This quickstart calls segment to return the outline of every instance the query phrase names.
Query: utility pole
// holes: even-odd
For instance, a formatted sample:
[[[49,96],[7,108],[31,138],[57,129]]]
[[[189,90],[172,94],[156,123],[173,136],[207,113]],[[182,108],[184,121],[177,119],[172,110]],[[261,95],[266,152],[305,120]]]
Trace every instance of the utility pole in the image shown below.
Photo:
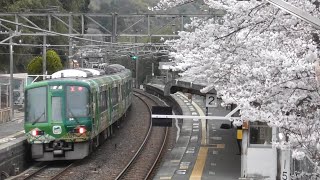
[[[154,63],[152,63],[152,79],[154,75]]]
[[[43,37],[43,54],[42,52],[43,59],[42,57],[43,61],[43,79],[46,79],[46,76],[44,75],[48,74],[46,72],[46,40],[47,38],[45,34]]]
[[[80,56],[81,62],[81,67],[82,69],[84,65],[83,60],[83,54],[81,52]]]
[[[69,48],[68,63],[68,68],[72,68],[70,67],[71,57],[73,53],[73,39],[70,37],[69,37]],[[73,24],[72,17],[73,16],[69,15],[69,27],[68,31],[69,35],[70,36],[71,36],[72,32]]]
[[[135,62],[136,76],[136,88],[139,88],[138,73],[138,60],[139,62],[138,58]],[[135,53],[134,53],[136,57],[137,55],[137,47],[135,47]],[[137,45],[137,36],[135,36],[135,45]]]
[[[14,113],[13,98],[13,44],[12,39],[13,33],[11,30],[10,34],[10,38],[11,37],[9,41],[10,45],[10,107],[11,111],[10,116],[10,121],[12,121],[14,117]]]
[[[116,36],[117,38],[117,18],[118,14],[117,13],[113,13],[112,16],[112,28],[113,26],[112,30],[112,34],[111,41],[112,43],[116,43],[117,41]]]

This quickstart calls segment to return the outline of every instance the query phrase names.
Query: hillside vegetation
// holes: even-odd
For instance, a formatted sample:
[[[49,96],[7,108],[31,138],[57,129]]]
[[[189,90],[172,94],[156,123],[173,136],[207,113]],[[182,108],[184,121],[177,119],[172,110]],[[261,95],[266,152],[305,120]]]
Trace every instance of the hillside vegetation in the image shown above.
[[[60,12],[87,12],[90,0],[67,0],[69,1],[61,0],[0,0],[0,12],[4,13],[7,12],[23,12],[27,13],[32,12],[37,13],[53,12],[51,11]],[[13,50],[14,50],[13,58],[14,60],[14,73],[22,72],[26,72],[27,65],[34,57],[38,56],[42,56],[42,48],[40,47],[37,48],[28,46],[14,46]],[[0,73],[9,73],[9,45],[2,45],[0,48]],[[21,36],[12,38],[14,43],[33,44],[42,44],[43,37],[39,36]],[[68,44],[68,38],[47,37],[47,44]],[[40,28],[48,29],[47,24],[40,18],[33,17],[28,19],[37,24],[41,24]],[[60,55],[63,63],[66,59],[67,48],[55,48],[55,51]],[[67,31],[66,27],[60,24],[54,24],[53,22],[52,27],[53,30],[62,31]],[[6,26],[14,30],[15,26],[14,25],[6,24]],[[8,37],[8,35],[0,35],[0,39],[2,40]],[[79,23],[75,22],[73,26],[77,29],[79,27]],[[30,32],[30,29],[24,28],[21,30],[24,32]],[[4,31],[7,30],[0,26],[0,31]]]

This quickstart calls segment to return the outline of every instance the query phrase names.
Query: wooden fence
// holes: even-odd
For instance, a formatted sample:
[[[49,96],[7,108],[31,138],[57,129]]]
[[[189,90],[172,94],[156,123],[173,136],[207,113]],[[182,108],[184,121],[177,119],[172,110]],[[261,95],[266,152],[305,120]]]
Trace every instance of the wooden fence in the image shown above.
[[[10,121],[11,108],[10,110],[10,108],[6,108],[4,109],[0,109],[0,124],[3,123]]]

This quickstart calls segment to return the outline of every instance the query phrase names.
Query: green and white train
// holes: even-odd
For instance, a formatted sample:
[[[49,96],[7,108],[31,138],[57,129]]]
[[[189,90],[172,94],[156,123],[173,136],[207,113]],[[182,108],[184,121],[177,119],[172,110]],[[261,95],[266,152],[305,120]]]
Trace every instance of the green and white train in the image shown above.
[[[25,120],[24,127],[31,153],[33,159],[37,161],[67,160],[81,159],[85,157],[97,146],[109,136],[111,135],[114,123],[124,116],[132,102],[132,76],[131,71],[120,65],[115,64],[107,66],[103,69],[70,69],[59,71],[53,74],[51,79],[32,83],[25,88]]]

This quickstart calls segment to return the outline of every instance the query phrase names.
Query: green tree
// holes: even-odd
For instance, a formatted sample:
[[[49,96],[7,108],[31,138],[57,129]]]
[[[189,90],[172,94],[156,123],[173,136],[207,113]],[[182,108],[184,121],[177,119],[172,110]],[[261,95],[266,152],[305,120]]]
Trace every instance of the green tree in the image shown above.
[[[61,62],[60,56],[53,50],[48,50],[46,55],[47,63],[47,68],[48,74],[51,74],[59,70],[63,69],[63,66]]]
[[[28,74],[42,74],[42,57],[38,56],[36,57],[34,57],[27,66],[27,70]]]
[[[0,12],[3,13],[11,12],[32,13],[46,13],[48,9],[56,7],[60,13],[66,13],[70,12],[79,13],[84,13],[88,11],[88,6],[91,0],[23,0],[0,0]],[[42,50],[38,48],[25,46],[14,46],[14,65],[13,69],[15,73],[20,72],[26,72],[28,63],[27,59],[31,60],[34,54],[39,54]],[[4,45],[0,47],[0,73],[8,73],[9,65],[9,45]],[[43,36],[18,36],[13,38],[13,42],[16,43],[22,42],[24,44],[43,44]],[[47,29],[48,24],[43,17],[31,16],[27,18],[38,26],[43,29]],[[47,36],[47,44],[68,44],[68,37],[53,37]],[[68,32],[68,27],[61,23],[62,22],[52,21],[51,28],[52,31],[64,32]],[[77,17],[74,17],[73,28],[77,30],[77,31],[81,31],[82,24],[81,21],[81,16]],[[34,30],[28,28],[20,27],[19,26],[19,30],[21,30],[25,33],[34,33]],[[68,47],[62,47],[60,48],[55,50],[61,54],[68,51]],[[15,24],[6,23],[5,26],[11,28],[9,29],[15,30],[16,26]],[[19,18],[19,23],[30,25],[28,21],[22,18]],[[8,35],[0,34],[0,39],[4,39],[8,37]],[[61,17],[62,21],[68,22],[68,17]],[[10,17],[12,18],[6,17],[7,20],[15,21],[14,16]],[[3,27],[0,27],[1,31],[5,31]],[[86,28],[86,20],[85,23],[84,21]]]
[[[59,56],[54,50],[48,50],[46,54],[46,65],[47,73],[50,74],[51,74],[59,70],[63,69],[63,68],[60,57]],[[31,60],[27,67],[27,70],[28,74],[42,74],[42,64],[43,60],[42,57],[38,56]]]

